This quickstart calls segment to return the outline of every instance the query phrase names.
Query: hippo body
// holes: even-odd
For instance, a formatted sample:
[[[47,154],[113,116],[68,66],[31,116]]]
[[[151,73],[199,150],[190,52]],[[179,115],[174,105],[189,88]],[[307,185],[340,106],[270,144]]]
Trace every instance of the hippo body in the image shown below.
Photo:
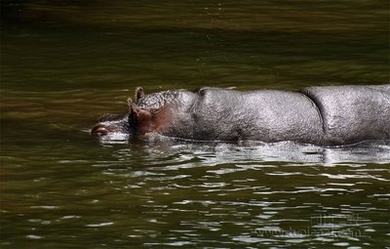
[[[385,140],[390,138],[390,85],[380,85],[376,86],[344,86],[310,87],[298,92],[274,90],[240,91],[218,88],[203,88],[196,92],[185,90],[165,91],[147,95],[136,93],[136,102],[131,104],[128,113],[122,116],[122,121],[99,122],[97,126],[105,134],[119,130],[113,124],[121,124],[121,131],[126,130],[132,136],[146,137],[151,134],[159,134],[164,136],[188,140],[205,141],[217,141],[234,142],[246,140],[253,140],[265,142],[291,141],[321,145],[340,145],[354,143],[365,140]],[[99,133],[95,126],[92,133]]]

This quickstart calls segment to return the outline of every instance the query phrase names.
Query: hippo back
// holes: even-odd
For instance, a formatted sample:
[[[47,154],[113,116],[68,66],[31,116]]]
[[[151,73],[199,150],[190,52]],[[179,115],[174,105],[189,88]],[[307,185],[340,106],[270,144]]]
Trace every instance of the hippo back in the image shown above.
[[[348,144],[364,140],[377,139],[390,139],[390,85],[379,85],[377,86],[340,86],[318,87],[311,87],[304,89],[303,93],[312,99],[318,106],[322,115],[324,126],[325,138],[326,144]]]
[[[313,102],[306,96],[300,93],[283,91],[269,90],[252,91],[244,92],[224,89],[210,88],[204,88],[199,91],[199,97],[192,110],[195,129],[193,133],[194,138],[198,140],[223,140],[227,141],[248,140],[257,140],[267,142],[272,142],[289,140],[307,143],[320,143],[323,136],[323,132],[321,120],[318,110]]]

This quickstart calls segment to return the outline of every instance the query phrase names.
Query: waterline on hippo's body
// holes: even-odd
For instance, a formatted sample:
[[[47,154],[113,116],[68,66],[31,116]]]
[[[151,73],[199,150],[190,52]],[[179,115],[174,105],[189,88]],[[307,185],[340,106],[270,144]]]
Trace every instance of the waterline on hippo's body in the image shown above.
[[[240,91],[218,88],[203,88],[196,92],[185,90],[172,90],[159,92],[146,95],[141,87],[137,88],[134,103],[130,101],[127,113],[120,115],[107,115],[97,122],[91,133],[96,135],[103,141],[107,142],[111,138],[115,141],[138,138],[148,140],[158,137],[167,137],[177,140],[196,142],[224,142],[241,144],[247,141],[259,141],[267,143],[286,141],[292,141],[299,144],[313,144],[325,146],[344,145],[353,144],[368,140],[390,140],[390,85],[379,85],[377,86],[346,86],[310,87],[298,92],[272,90]]]
[[[322,146],[310,144],[301,144],[290,141],[285,141],[270,143],[266,143],[258,141],[244,141],[240,144],[212,141],[206,142],[173,138],[154,133],[143,140],[139,139],[135,141],[123,140],[122,141],[105,139],[100,140],[102,147],[112,147],[116,150],[126,150],[129,156],[140,153],[151,153],[152,158],[157,155],[180,155],[187,158],[202,158],[209,164],[239,163],[236,166],[240,169],[240,163],[252,162],[253,167],[256,168],[256,162],[260,164],[264,162],[287,162],[293,165],[297,164],[304,165],[311,165],[315,164],[329,166],[339,164],[350,165],[369,163],[386,164],[390,163],[390,141],[364,141],[352,145],[332,146]],[[220,173],[229,173],[229,169]]]

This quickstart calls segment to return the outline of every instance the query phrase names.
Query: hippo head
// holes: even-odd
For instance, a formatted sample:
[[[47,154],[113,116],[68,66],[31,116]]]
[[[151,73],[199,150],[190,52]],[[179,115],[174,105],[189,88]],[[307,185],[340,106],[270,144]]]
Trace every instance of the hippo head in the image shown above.
[[[131,101],[131,97],[128,100],[128,111],[122,114],[106,114],[101,117],[97,121],[95,125],[91,130],[91,134],[97,136],[101,142],[106,143],[125,143],[136,136],[140,134],[142,135],[153,130],[152,119],[153,119],[151,111],[145,108],[141,108]],[[137,88],[135,97],[137,101],[144,96],[142,88]]]
[[[106,143],[123,143],[127,141],[131,136],[134,132],[128,120],[129,116],[128,112],[123,114],[106,114],[101,117],[97,121],[95,125],[91,130],[91,134],[97,136],[101,142]]]

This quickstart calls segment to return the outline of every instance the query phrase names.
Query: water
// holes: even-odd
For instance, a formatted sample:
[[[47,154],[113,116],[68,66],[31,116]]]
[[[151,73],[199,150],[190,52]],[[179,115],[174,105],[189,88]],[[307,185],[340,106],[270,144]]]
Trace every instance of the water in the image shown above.
[[[125,112],[127,96],[132,96],[135,87],[141,85],[149,92],[173,88],[196,88],[206,85],[225,87],[236,86],[240,89],[298,89],[304,86],[334,84],[372,84],[389,82],[388,3],[384,1],[249,1],[189,1],[180,3],[173,1],[114,1],[59,2],[39,1],[3,1],[1,48],[1,186],[1,248],[8,248],[348,248],[382,248],[390,244],[389,208],[390,200],[390,145],[386,142],[366,143],[344,148],[328,148],[288,143],[245,145],[171,142],[101,145],[86,132],[103,112]]]

